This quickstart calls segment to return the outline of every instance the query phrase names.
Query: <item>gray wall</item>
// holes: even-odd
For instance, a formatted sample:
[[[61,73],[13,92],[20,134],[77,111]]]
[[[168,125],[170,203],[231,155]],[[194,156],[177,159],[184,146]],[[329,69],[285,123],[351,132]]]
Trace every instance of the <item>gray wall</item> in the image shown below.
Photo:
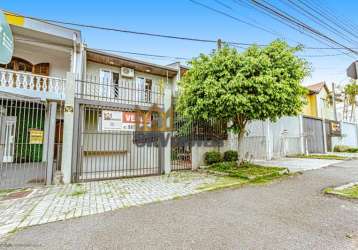
[[[351,123],[345,122],[341,122],[342,130],[342,137],[332,137],[332,149],[337,145],[344,145],[352,147],[358,147],[358,124]]]

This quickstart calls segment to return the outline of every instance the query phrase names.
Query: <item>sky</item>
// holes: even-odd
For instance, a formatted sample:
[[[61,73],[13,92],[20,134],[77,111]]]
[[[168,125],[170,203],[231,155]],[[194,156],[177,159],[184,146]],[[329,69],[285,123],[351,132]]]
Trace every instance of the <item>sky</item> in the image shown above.
[[[50,1],[39,0],[35,1],[9,0],[2,0],[0,5],[2,9],[29,16],[78,23],[117,28],[138,31],[215,40],[219,38],[225,41],[266,44],[276,39],[285,39],[290,45],[303,44],[307,47],[328,47],[328,45],[317,41],[275,20],[256,10],[241,4],[239,0],[195,0],[230,15],[270,31],[270,33],[238,21],[198,5],[189,0],[117,1],[104,0],[98,1],[76,1],[72,0]],[[175,57],[193,58],[202,53],[209,53],[215,48],[217,44],[140,36],[136,35],[81,28],[83,39],[90,48],[104,49],[144,53],[164,55]],[[329,85],[333,82],[340,85],[350,82],[346,75],[345,70],[357,57],[352,54],[348,56],[343,54],[344,50],[316,50],[305,50],[298,54],[309,62],[312,68],[312,74],[304,80],[304,85],[325,81]],[[351,25],[358,25],[358,2],[354,0],[312,0],[311,2],[328,13],[333,13],[339,19],[331,19],[350,24],[345,28],[358,36],[358,29],[353,30]],[[327,32],[303,15],[298,15],[292,7],[288,8],[288,0],[271,0],[270,2],[291,13],[323,31],[335,39],[344,42],[347,46],[354,47],[354,41],[344,41],[348,37]],[[141,56],[125,55],[127,56],[164,65],[177,60],[173,59],[158,59]]]

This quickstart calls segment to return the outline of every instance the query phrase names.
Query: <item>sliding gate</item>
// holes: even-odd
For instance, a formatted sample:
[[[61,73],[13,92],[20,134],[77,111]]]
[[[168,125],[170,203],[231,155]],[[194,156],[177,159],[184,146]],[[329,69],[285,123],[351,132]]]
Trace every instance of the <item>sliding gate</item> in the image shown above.
[[[74,181],[82,181],[112,179],[116,178],[155,175],[161,174],[161,170],[160,159],[161,149],[159,145],[159,136],[145,134],[135,131],[135,118],[136,114],[134,110],[108,106],[101,106],[81,104],[79,110],[78,143],[77,162],[73,173]]]

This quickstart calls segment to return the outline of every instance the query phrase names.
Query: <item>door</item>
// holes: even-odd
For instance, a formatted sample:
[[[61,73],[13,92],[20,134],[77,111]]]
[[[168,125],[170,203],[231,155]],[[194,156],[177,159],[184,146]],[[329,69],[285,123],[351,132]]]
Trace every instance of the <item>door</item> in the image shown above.
[[[99,93],[99,97],[104,98],[109,98],[111,97],[111,93],[110,93],[112,85],[111,71],[105,70],[100,70],[100,80]]]
[[[136,80],[136,91],[135,89],[136,93],[136,101],[140,103],[142,103],[144,102],[145,90],[145,79],[141,77],[137,77]]]
[[[324,139],[323,128],[322,124],[323,122],[321,119],[308,117],[304,117],[303,120],[303,127],[305,136],[306,146],[308,153],[324,153]]]
[[[2,162],[9,163],[14,161],[15,141],[16,121],[16,117],[6,116],[4,116],[1,128],[1,144],[3,147],[3,151]]]

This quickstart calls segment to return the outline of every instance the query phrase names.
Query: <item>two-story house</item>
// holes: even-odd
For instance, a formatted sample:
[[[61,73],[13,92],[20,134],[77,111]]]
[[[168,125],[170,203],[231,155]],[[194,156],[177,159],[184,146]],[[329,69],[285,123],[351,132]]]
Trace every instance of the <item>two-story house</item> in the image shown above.
[[[5,13],[5,17],[10,27],[13,37],[14,50],[11,61],[5,65],[0,65],[0,182],[0,186],[22,186],[37,183],[51,182],[52,172],[61,169],[61,149],[63,129],[63,110],[64,90],[66,86],[66,72],[71,72],[75,74],[82,74],[82,60],[84,56],[80,31],[71,29],[10,13]]]
[[[161,118],[162,114],[170,109],[173,87],[177,81],[178,69],[172,66],[164,66],[105,52],[86,48],[86,60],[83,77],[76,80],[76,99],[80,104],[79,120],[81,124],[78,128],[79,140],[79,145],[76,158],[76,168],[73,174],[76,180],[81,180],[111,178],[116,178],[124,176],[137,176],[159,174],[164,171],[162,162],[164,157],[160,151],[157,139],[153,139],[152,144],[143,142],[150,142],[151,138],[140,138],[136,126],[153,126],[153,119]]]
[[[334,120],[334,113],[333,102],[331,94],[325,82],[321,82],[312,85],[306,86],[308,92],[306,100],[307,102],[305,106],[303,111],[303,115],[307,115],[307,116],[327,119]]]

